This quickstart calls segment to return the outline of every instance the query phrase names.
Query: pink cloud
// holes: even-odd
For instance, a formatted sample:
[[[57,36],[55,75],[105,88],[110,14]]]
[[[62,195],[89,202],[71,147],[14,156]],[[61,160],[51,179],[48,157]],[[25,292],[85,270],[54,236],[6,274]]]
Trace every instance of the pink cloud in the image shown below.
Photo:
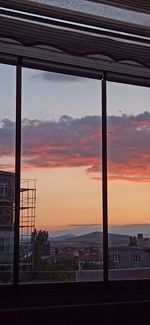
[[[22,121],[22,164],[23,168],[44,168],[77,167],[84,166],[88,173],[94,178],[101,178],[101,117],[95,116],[88,116],[76,119],[67,116],[63,116],[57,121],[30,120],[26,119]],[[150,146],[149,142],[150,132],[150,113],[146,112],[135,116],[121,115],[123,116],[108,116],[108,165],[109,179],[117,179],[135,181],[150,182]],[[1,121],[0,136],[0,157],[14,155],[14,145],[15,123],[8,120]]]

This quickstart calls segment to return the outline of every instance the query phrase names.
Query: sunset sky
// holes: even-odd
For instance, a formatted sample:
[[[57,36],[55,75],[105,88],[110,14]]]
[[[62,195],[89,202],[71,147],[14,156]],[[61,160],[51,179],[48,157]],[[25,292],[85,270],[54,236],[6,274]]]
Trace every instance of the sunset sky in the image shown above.
[[[23,69],[22,124],[22,178],[32,178],[37,179],[36,227],[49,230],[51,234],[61,231],[79,233],[100,230],[102,221],[101,212],[101,96],[101,82],[97,80],[68,76],[46,72]],[[130,224],[149,224],[150,216],[150,208],[149,204],[150,190],[150,93],[148,88],[117,84],[109,82],[107,87],[108,101],[108,161],[109,181],[108,192],[109,222],[111,226]],[[0,65],[0,165],[1,170],[13,170],[14,158],[15,98],[15,67]]]

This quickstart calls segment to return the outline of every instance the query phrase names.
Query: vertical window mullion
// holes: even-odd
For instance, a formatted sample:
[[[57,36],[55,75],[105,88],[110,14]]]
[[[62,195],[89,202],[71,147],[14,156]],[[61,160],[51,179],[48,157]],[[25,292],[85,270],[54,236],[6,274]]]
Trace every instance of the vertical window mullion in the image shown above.
[[[107,196],[107,100],[106,79],[106,75],[104,74],[102,81],[102,203],[103,223],[103,277],[104,283],[108,283],[108,217]]]
[[[14,253],[13,274],[13,283],[15,290],[18,286],[19,278],[19,231],[20,211],[20,181],[21,161],[21,82],[21,76],[22,72],[21,67],[19,64],[16,68],[16,133],[15,154],[15,211],[14,232]]]

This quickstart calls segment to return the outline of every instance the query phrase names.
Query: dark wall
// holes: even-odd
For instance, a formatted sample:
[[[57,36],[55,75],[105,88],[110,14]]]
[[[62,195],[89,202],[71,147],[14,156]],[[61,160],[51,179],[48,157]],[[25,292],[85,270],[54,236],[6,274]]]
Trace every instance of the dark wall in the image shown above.
[[[70,325],[79,324],[91,324],[114,325],[150,324],[150,290],[149,285],[140,287],[140,284],[135,284],[131,287],[123,287],[113,284],[112,286],[105,288],[90,289],[84,286],[82,289],[69,290],[64,287],[60,291],[53,289],[45,291],[43,286],[34,290],[30,287],[29,289],[23,288],[15,294],[11,291],[0,295],[0,324],[9,324],[30,325],[39,324],[44,325],[53,324],[51,325],[60,324]]]

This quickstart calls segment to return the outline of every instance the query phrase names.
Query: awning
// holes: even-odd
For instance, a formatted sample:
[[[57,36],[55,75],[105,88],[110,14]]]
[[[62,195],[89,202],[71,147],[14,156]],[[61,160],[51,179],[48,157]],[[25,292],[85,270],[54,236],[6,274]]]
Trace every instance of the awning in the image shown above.
[[[138,40],[132,41],[111,36],[101,35],[101,33],[97,34],[91,31],[84,31],[74,30],[71,28],[66,28],[62,27],[43,24],[34,23],[17,19],[13,19],[5,17],[0,17],[0,37],[2,37],[15,40],[21,44],[27,47],[42,46],[47,46],[52,47],[66,53],[76,56],[80,56],[84,57],[100,55],[107,57],[117,62],[126,61],[133,61],[138,64],[145,67],[150,68],[150,45],[145,42],[141,44]]]
[[[83,24],[79,24],[72,22],[60,21],[55,19],[51,19],[47,16],[32,15],[27,12],[12,12],[0,10],[0,56],[4,59],[10,55],[21,57],[24,64],[32,60],[32,64],[37,60],[43,62],[43,69],[45,64],[50,64],[49,67],[54,69],[58,66],[63,66],[67,69],[79,69],[82,73],[87,70],[94,76],[99,76],[101,71],[108,71],[110,74],[115,72],[121,74],[144,77],[149,79],[150,75],[150,46],[149,37],[145,37],[138,35],[129,35],[121,32],[117,32]],[[41,2],[41,0],[28,0],[26,1],[20,1],[20,4],[24,2],[28,3]],[[12,0],[11,3],[19,3]],[[49,2],[45,0],[44,3]],[[51,0],[50,3],[55,1]]]

